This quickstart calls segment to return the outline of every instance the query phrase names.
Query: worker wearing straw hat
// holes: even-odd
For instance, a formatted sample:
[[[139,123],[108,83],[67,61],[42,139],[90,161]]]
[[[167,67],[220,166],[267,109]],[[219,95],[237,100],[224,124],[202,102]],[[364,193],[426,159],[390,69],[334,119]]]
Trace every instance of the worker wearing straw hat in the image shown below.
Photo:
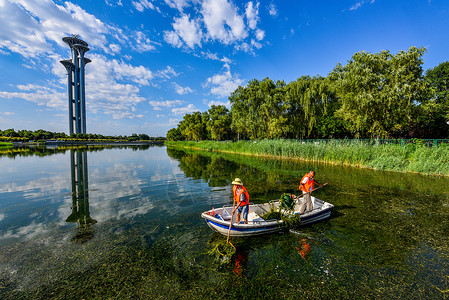
[[[243,220],[246,225],[248,221],[249,201],[249,195],[240,178],[235,178],[235,180],[231,183],[235,186],[233,186],[234,195],[234,201],[235,207],[232,212],[232,216],[234,213],[236,209],[237,211],[237,223],[239,223],[242,212],[243,212]]]

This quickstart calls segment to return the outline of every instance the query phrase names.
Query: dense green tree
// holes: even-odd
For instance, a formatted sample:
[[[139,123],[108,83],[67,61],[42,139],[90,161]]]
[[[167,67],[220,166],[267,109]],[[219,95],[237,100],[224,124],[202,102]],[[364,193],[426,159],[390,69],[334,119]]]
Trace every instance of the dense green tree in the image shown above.
[[[185,137],[186,140],[201,140],[205,139],[207,135],[206,126],[203,122],[202,114],[199,112],[195,112],[193,113],[184,115],[183,120],[179,124],[179,129],[181,130],[181,134]]]
[[[207,113],[203,114],[203,119],[206,123],[206,128],[209,135],[211,139],[216,140],[225,140],[230,138],[231,134],[231,124],[232,120],[231,118],[230,111],[223,105],[212,105],[212,106]]]
[[[261,82],[261,86],[264,96],[264,101],[261,106],[261,121],[263,122],[264,126],[263,138],[275,139],[284,138],[289,131],[288,125],[289,117],[287,113],[288,106],[285,98],[286,92],[286,82],[278,80],[275,85],[271,79],[267,79]]]
[[[421,111],[416,123],[417,123],[420,136],[425,136],[431,138],[449,138],[449,61],[442,63],[435,67],[427,70],[425,73],[425,77],[432,89],[432,97],[422,103]]]
[[[178,127],[170,129],[167,133],[166,136],[166,137],[168,141],[177,141],[184,140],[184,138],[182,134],[180,129]]]
[[[424,100],[428,95],[429,90],[427,82],[423,79],[422,59],[425,49],[412,47],[407,51],[401,51],[395,55],[385,50],[375,54],[363,51],[354,54],[346,66],[337,65],[329,77],[334,83],[342,104],[341,108],[337,111],[337,115],[347,121],[351,130],[358,137],[393,137],[403,134],[416,114],[416,106]]]
[[[425,77],[433,89],[435,102],[439,104],[444,104],[449,107],[449,61],[446,61],[433,68],[429,69],[425,72]]]
[[[332,136],[334,137],[344,135],[345,132],[342,120],[334,116],[335,111],[340,107],[340,105],[332,86],[328,79],[318,76],[312,78],[308,76],[303,76],[294,81],[289,83],[287,86],[286,100],[288,105],[288,113],[290,122],[288,136],[294,138],[326,138]]]
[[[281,138],[287,130],[286,125],[288,117],[286,114],[285,95],[285,83],[282,81],[277,81],[276,84],[268,77],[261,81],[254,79],[248,82],[248,85],[244,87],[240,86],[233,92],[229,98],[231,105],[231,111],[232,123],[231,128],[238,134],[240,138],[259,139],[268,138]]]
[[[145,134],[140,134],[138,135],[139,139],[139,140],[143,140],[145,141],[150,140],[150,139],[149,135]]]
[[[3,131],[2,135],[8,137],[19,137],[19,135],[14,129],[14,128],[10,129],[7,129]]]

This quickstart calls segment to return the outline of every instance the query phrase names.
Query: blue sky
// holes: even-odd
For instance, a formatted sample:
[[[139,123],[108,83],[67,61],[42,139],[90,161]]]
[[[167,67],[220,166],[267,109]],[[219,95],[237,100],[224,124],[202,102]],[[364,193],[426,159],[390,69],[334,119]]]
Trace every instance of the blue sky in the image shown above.
[[[76,33],[88,43],[90,50],[85,55],[93,61],[86,66],[87,132],[108,135],[130,135],[134,133],[145,133],[151,136],[164,136],[169,129],[175,127],[185,114],[197,111],[204,112],[213,104],[223,104],[229,108],[228,96],[240,85],[246,85],[249,80],[268,77],[274,80],[294,81],[302,75],[325,76],[339,63],[344,64],[358,51],[377,52],[388,50],[394,54],[412,46],[425,47],[424,71],[448,60],[449,50],[449,1],[445,0],[322,0],[273,0],[261,1],[211,0],[100,0],[93,1],[23,0],[0,0],[0,129],[33,130],[41,129],[68,133],[67,83],[66,70],[58,61],[71,58],[69,47],[61,41],[63,37]]]

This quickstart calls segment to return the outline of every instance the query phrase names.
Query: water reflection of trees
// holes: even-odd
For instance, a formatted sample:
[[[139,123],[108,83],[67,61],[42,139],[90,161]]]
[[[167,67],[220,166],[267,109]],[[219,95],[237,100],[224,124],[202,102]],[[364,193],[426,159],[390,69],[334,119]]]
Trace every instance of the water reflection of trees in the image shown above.
[[[160,145],[151,144],[145,144],[143,145],[90,145],[68,146],[28,146],[0,149],[0,157],[6,157],[13,158],[18,157],[41,156],[46,156],[58,154],[62,154],[72,150],[75,151],[81,151],[94,152],[103,151],[109,149],[130,149],[134,151],[145,150],[149,149],[151,147],[164,147]]]
[[[178,160],[180,168],[184,172],[186,176],[196,179],[201,179],[206,182],[212,187],[219,187],[230,186],[233,179],[237,177],[242,179],[245,186],[249,190],[251,201],[254,202],[276,199],[284,192],[294,192],[297,184],[284,175],[285,168],[271,165],[272,161],[247,156],[226,154],[227,155],[210,152],[202,152],[187,150],[179,150],[171,148],[167,148],[167,152],[169,156]]]
[[[409,260],[411,265],[416,264],[411,258],[424,249],[443,250],[449,253],[449,225],[445,221],[449,216],[448,204],[449,194],[449,178],[392,172],[388,172],[340,166],[334,166],[301,161],[270,159],[204,151],[166,149],[168,154],[179,161],[179,165],[186,176],[206,181],[211,186],[230,186],[234,177],[240,177],[247,188],[253,202],[264,202],[280,196],[284,192],[296,192],[299,181],[302,175],[311,169],[315,169],[319,183],[330,182],[327,187],[316,192],[315,196],[334,204],[335,208],[330,220],[310,226],[304,230],[321,236],[323,246],[331,259],[339,260],[343,254],[347,262],[356,265],[362,262],[366,265],[392,267]]]

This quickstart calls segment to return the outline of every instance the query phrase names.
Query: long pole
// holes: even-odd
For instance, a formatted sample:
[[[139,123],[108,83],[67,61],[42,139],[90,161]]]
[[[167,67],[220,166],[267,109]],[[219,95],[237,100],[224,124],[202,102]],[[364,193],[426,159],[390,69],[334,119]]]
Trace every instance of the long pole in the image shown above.
[[[228,233],[227,239],[227,243],[229,243],[230,233],[230,232],[232,225],[233,218],[235,205],[235,199],[234,202],[231,216],[229,228]]]
[[[329,183],[326,183],[322,185],[321,186],[316,188],[311,191],[304,193],[303,195],[310,193],[314,192],[312,191],[316,191],[316,190],[321,188],[328,184]]]

